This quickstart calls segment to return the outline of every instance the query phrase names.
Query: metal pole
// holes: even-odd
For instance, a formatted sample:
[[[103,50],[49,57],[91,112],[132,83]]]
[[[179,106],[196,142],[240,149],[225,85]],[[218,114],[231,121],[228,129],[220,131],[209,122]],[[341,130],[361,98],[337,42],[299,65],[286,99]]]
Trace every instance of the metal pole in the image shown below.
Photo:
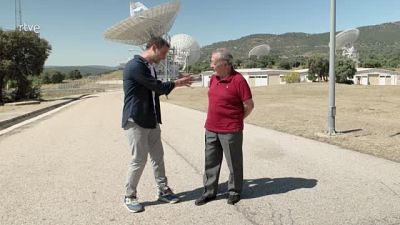
[[[336,31],[336,0],[331,0],[331,19],[330,42],[330,47],[329,70],[329,96],[328,121],[328,129],[327,131],[329,135],[333,135],[336,133],[335,128],[335,117],[336,113],[335,98],[335,55],[336,39],[335,35]]]
[[[22,25],[22,13],[21,0],[19,0],[19,25]]]
[[[17,18],[17,0],[15,0],[15,27],[16,29],[18,25]]]
[[[169,50],[165,59],[165,71],[164,78],[167,80],[165,81],[170,81],[169,72],[169,67],[168,63],[169,63],[170,52]],[[166,39],[169,44],[170,42],[170,38],[168,34],[166,32],[165,37],[165,41]]]

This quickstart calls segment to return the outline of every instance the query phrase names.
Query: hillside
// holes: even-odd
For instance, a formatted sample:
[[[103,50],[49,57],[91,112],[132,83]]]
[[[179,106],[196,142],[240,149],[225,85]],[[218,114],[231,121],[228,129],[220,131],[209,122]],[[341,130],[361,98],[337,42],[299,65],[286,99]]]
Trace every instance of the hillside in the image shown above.
[[[287,33],[279,35],[269,34],[254,34],[240,38],[241,39],[219,42],[200,48],[202,53],[200,61],[207,60],[210,56],[212,50],[217,48],[224,47],[230,49],[235,58],[246,58],[249,51],[254,46],[262,44],[269,44],[271,48],[271,54],[278,55],[281,57],[308,56],[319,54],[328,55],[329,51],[328,45],[329,41],[329,32],[317,34],[295,33]],[[378,25],[359,27],[360,33],[360,38],[356,41],[355,46],[358,51],[361,58],[370,55],[377,55],[400,54],[400,20],[399,22],[387,23]]]
[[[87,66],[45,66],[44,71],[58,71],[64,73],[68,73],[71,71],[75,70],[79,70],[80,71],[82,75],[89,74],[93,75],[97,75],[113,71],[117,69],[116,67],[101,66],[95,65],[89,65]]]

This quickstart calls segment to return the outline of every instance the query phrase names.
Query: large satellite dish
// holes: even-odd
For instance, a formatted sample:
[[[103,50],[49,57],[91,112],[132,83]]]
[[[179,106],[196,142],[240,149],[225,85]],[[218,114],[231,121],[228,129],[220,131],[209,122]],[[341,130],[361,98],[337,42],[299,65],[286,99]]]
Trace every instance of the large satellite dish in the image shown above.
[[[252,57],[250,56],[254,55],[258,57],[264,56],[269,54],[270,50],[271,49],[269,45],[265,44],[261,44],[263,45],[259,45],[254,47],[249,51],[248,56],[248,57]]]
[[[358,29],[354,28],[350,29],[348,29],[343,31],[336,35],[336,50],[341,50],[343,56],[347,57],[356,61],[357,59],[357,52],[354,46],[354,42],[358,39],[360,33]]]
[[[130,10],[131,16],[127,18],[107,29],[104,35],[105,38],[113,41],[139,46],[145,44],[151,36],[162,36],[170,30],[175,20],[178,11],[180,7],[180,1],[176,0],[171,2],[156,6],[152,8],[148,8],[139,2],[131,4]]]
[[[186,70],[184,69],[188,66],[193,64],[199,60],[200,56],[200,47],[198,43],[192,36],[185,34],[177,34],[171,37],[171,47],[173,47],[175,51],[175,56],[174,60],[181,70]]]

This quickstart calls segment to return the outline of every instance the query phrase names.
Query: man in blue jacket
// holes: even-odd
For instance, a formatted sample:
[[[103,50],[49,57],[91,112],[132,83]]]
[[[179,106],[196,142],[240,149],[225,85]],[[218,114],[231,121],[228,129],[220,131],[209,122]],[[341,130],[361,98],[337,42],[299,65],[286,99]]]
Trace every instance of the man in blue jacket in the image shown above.
[[[162,82],[158,80],[154,65],[165,59],[170,47],[169,43],[161,37],[152,37],[148,42],[145,50],[141,55],[137,55],[127,63],[123,73],[124,103],[122,121],[122,126],[128,139],[132,157],[129,165],[127,179],[124,203],[128,210],[132,212],[139,212],[145,209],[137,200],[137,186],[149,154],[151,160],[158,191],[158,199],[165,202],[172,203],[178,202],[179,198],[172,192],[167,183],[167,178],[165,174],[164,155],[159,124],[161,124],[161,117],[159,96],[164,94],[168,95],[175,87],[191,85],[191,77],[186,77],[170,82]]]

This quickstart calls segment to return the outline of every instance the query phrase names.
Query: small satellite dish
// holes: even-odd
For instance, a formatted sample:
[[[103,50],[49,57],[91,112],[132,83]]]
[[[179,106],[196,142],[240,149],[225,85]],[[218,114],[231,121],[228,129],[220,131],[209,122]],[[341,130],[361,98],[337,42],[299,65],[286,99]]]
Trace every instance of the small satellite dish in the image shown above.
[[[185,34],[177,34],[171,37],[171,45],[175,50],[176,54],[174,60],[174,61],[183,71],[188,66],[193,64],[199,60],[200,56],[200,47],[198,43],[192,36]]]
[[[354,46],[354,42],[358,39],[360,33],[358,29],[354,28],[350,29],[348,29],[343,31],[336,35],[336,50],[340,50],[342,51],[342,55],[353,60],[357,61],[357,52]]]
[[[261,44],[263,45],[259,45],[254,47],[249,51],[248,56],[248,57],[252,57],[250,56],[254,55],[258,57],[264,56],[269,54],[271,48],[270,47],[268,44]]]
[[[156,6],[152,8],[148,8],[139,2],[130,4],[130,10],[131,16],[114,25],[106,30],[104,34],[104,37],[109,40],[139,46],[145,44],[151,36],[161,36],[167,33],[171,28],[175,20],[178,11],[180,7],[180,0],[176,0],[171,2]]]
[[[130,15],[133,16],[137,14],[139,12],[144,11],[148,9],[145,5],[140,2],[131,2],[130,5]]]

